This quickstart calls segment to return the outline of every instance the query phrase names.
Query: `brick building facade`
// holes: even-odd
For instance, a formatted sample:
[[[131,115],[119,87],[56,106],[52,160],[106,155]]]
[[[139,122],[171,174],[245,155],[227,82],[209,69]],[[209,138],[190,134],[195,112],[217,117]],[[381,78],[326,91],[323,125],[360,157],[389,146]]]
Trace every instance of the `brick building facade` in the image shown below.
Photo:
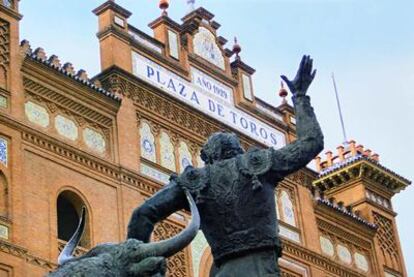
[[[172,172],[182,172],[186,165],[203,166],[198,152],[208,136],[217,131],[233,131],[239,135],[245,149],[254,146],[279,148],[295,139],[295,120],[292,107],[284,102],[277,108],[256,97],[251,79],[254,69],[241,60],[237,44],[231,49],[225,47],[227,40],[217,34],[220,24],[213,20],[214,15],[201,7],[191,12],[178,23],[169,18],[166,12],[150,24],[155,34],[149,36],[128,23],[131,13],[113,1],[107,1],[93,11],[99,22],[98,38],[100,45],[101,73],[91,78],[82,70],[76,71],[71,63],[62,63],[56,55],[47,55],[42,48],[32,48],[29,42],[19,38],[19,12],[17,0],[0,0],[0,276],[41,276],[55,268],[58,254],[76,226],[81,206],[87,207],[87,228],[76,254],[82,253],[98,243],[124,240],[131,211],[163,186]],[[283,256],[279,261],[284,276],[407,276],[390,198],[407,186],[409,181],[381,165],[378,156],[352,141],[338,148],[337,153],[327,152],[324,160],[317,158],[317,171],[306,168],[282,181],[275,192],[282,240],[284,244]],[[209,276],[213,257],[201,232],[189,247],[168,261],[170,276]],[[188,221],[188,214],[180,211],[158,225],[153,239],[166,238],[180,231]]]

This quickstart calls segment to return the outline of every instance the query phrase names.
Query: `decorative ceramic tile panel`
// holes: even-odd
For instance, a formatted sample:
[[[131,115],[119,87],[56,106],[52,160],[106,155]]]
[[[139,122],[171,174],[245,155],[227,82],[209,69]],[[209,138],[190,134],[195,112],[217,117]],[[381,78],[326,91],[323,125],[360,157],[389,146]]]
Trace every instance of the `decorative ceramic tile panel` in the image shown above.
[[[365,272],[368,272],[369,270],[369,266],[368,261],[365,255],[364,255],[360,253],[356,252],[354,255],[355,263],[356,267],[361,270]]]
[[[220,49],[216,42],[216,39],[213,33],[212,33],[206,28],[200,27],[198,32],[195,35],[193,41],[194,52],[211,63],[215,65],[224,70],[225,68],[224,58]]]
[[[180,173],[181,172],[183,172],[186,167],[192,165],[192,156],[190,152],[186,143],[184,142],[180,142],[179,151]]]
[[[289,195],[286,191],[282,190],[280,194],[280,198],[283,216],[283,221],[288,224],[296,227],[295,216],[292,202]]]
[[[161,171],[151,166],[144,163],[141,163],[141,173],[163,184],[168,184],[170,176],[168,174]]]
[[[150,128],[149,124],[145,122],[143,122],[141,126],[140,132],[141,142],[141,156],[148,160],[149,160],[155,163],[156,161],[156,155],[155,140]]]
[[[204,235],[202,231],[200,230],[197,235],[192,242],[191,245],[192,260],[194,276],[199,276],[199,272],[201,259],[208,246],[208,244]]]
[[[242,74],[243,91],[244,95],[245,98],[251,101],[253,101],[253,94],[251,84],[251,80],[249,76],[245,74]]]
[[[172,57],[178,60],[179,58],[179,51],[178,38],[177,33],[174,32],[170,30],[168,30],[169,49],[169,50],[171,58]]]
[[[332,257],[335,253],[335,250],[333,245],[330,239],[327,238],[323,236],[320,236],[320,243],[322,251],[325,254]]]
[[[83,132],[83,137],[86,145],[91,149],[95,151],[100,153],[104,153],[106,149],[106,144],[104,136],[100,133],[92,129],[88,128],[85,128]]]
[[[369,199],[374,202],[381,206],[382,206],[388,209],[391,209],[391,205],[389,200],[371,191],[368,191],[368,189],[365,193],[367,199]]]
[[[298,243],[301,243],[300,237],[299,233],[284,226],[280,224],[279,227],[279,235],[286,238]]]
[[[78,128],[75,123],[75,122],[63,116],[59,115],[57,115],[55,119],[55,127],[59,134],[71,140],[76,140],[78,137]]]
[[[7,108],[8,106],[7,99],[8,98],[2,95],[0,95],[0,108]]]
[[[49,115],[46,109],[46,108],[43,107],[37,104],[30,101],[29,101],[25,103],[25,113],[29,121],[36,124],[41,126],[42,127],[47,127],[49,124]]]
[[[7,166],[8,162],[8,141],[5,139],[0,137],[0,163],[1,163],[6,166]]]
[[[337,252],[339,259],[343,262],[347,264],[351,264],[352,262],[352,257],[351,253],[347,247],[343,245],[339,244],[337,246]]]
[[[175,157],[173,144],[172,144],[169,136],[166,132],[162,131],[160,137],[160,150],[161,165],[171,170],[172,171],[176,171]]]
[[[9,231],[8,226],[7,226],[0,224],[0,238],[8,240],[9,238]]]

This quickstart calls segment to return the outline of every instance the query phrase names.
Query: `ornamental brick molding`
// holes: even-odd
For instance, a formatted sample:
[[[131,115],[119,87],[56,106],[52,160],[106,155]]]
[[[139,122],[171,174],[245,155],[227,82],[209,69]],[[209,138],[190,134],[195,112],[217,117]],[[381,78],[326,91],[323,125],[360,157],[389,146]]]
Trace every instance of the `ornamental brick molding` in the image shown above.
[[[42,100],[51,105],[52,103],[57,107],[61,109],[69,111],[74,115],[81,116],[89,121],[94,123],[100,126],[104,129],[109,128],[113,125],[113,119],[98,112],[80,103],[78,103],[56,91],[50,89],[28,78],[23,78],[23,83],[27,94]]]
[[[9,69],[10,59],[10,25],[9,23],[5,21],[0,19],[0,87],[7,88],[7,78]]]
[[[172,277],[183,277],[190,276],[189,259],[187,248],[186,248],[176,254],[168,259],[167,264],[168,269],[167,272],[167,276]],[[183,227],[180,227],[166,221],[162,221],[164,222],[158,223],[155,227],[153,234],[155,241],[164,240],[169,238],[177,234],[183,230]]]
[[[393,225],[392,221],[381,215],[379,213],[373,212],[374,222],[379,226],[376,237],[385,262],[388,267],[395,269],[400,269],[400,265],[401,265],[395,236],[393,229]]]
[[[283,243],[283,249],[284,253],[292,255],[315,266],[323,269],[329,272],[338,276],[347,277],[361,277],[366,275],[358,272],[354,270],[341,265],[333,261],[328,258],[321,255],[298,245],[285,239],[282,239]]]
[[[38,266],[43,268],[47,270],[53,270],[57,265],[46,260],[32,255],[25,249],[5,241],[0,240],[0,251],[14,256],[23,259],[27,262]]]

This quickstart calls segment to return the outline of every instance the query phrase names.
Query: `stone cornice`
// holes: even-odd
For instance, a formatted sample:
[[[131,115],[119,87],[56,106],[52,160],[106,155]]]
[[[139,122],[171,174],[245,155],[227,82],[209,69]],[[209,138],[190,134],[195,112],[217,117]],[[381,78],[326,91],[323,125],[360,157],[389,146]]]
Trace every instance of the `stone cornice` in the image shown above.
[[[403,177],[386,168],[377,162],[369,158],[362,155],[359,155],[348,159],[348,160],[327,169],[322,173],[320,175],[318,179],[314,181],[314,185],[327,192],[338,187],[343,186],[353,181],[358,178],[366,178],[382,186],[382,190],[395,194],[406,188],[411,182]]]
[[[322,268],[322,269],[338,276],[349,277],[361,277],[366,275],[360,273],[354,270],[341,265],[331,260],[330,259],[310,250],[296,244],[285,239],[282,239],[283,243],[283,251],[287,254],[289,254],[311,264],[316,267]]]
[[[88,97],[92,97],[99,102],[103,100],[97,96],[103,97],[107,101],[114,101],[117,106],[121,100],[118,96],[115,95],[110,92],[104,90],[93,83],[86,76],[82,77],[78,75],[82,70],[80,70],[76,75],[72,65],[72,71],[68,71],[68,69],[63,66],[57,65],[50,61],[50,59],[58,56],[53,55],[47,60],[42,48],[39,48],[32,53],[31,49],[29,48],[24,60],[23,71],[25,71],[25,67],[28,67],[37,72],[42,73],[43,72],[37,69],[41,69],[48,71],[42,75],[53,77],[58,77],[66,79],[62,83],[61,79],[57,78],[54,80],[61,83],[67,85],[67,80],[70,80],[71,83],[78,85],[72,88],[79,91],[88,91]],[[22,41],[22,45],[21,48],[24,48],[24,44],[29,42]],[[32,66],[34,65],[39,65],[36,67]],[[82,87],[81,90],[77,87]],[[85,71],[82,72],[86,73]],[[105,103],[109,102],[102,102]]]
[[[113,107],[111,109],[107,108],[107,113],[105,114],[89,107],[82,103],[78,103],[81,101],[76,101],[72,95],[72,97],[55,89],[54,90],[50,89],[42,84],[33,80],[33,79],[27,77],[23,77],[23,83],[26,93],[30,94],[35,95],[45,100],[53,103],[56,105],[73,112],[78,115],[82,116],[97,124],[102,126],[106,128],[109,128],[113,126],[116,115],[117,108]]]
[[[161,24],[163,23],[167,25],[176,31],[180,32],[181,30],[181,25],[176,22],[169,17],[168,15],[162,15],[156,19],[148,24],[149,27],[153,29],[157,27]]]
[[[54,269],[58,266],[57,265],[49,261],[35,256],[29,253],[28,250],[8,242],[1,240],[0,241],[0,251],[13,256],[23,259],[24,261],[29,263],[43,268],[50,271]]]
[[[358,214],[354,213],[349,207],[345,207],[342,203],[338,203],[333,199],[326,199],[323,195],[319,196],[315,192],[314,199],[314,207],[315,213],[320,215],[325,218],[329,218],[333,222],[343,222],[343,226],[347,226],[351,227],[355,231],[359,231],[360,235],[369,234],[374,235],[377,228],[376,225],[363,218]]]
[[[21,20],[23,17],[24,16],[14,10],[6,7],[4,5],[0,5],[0,11],[3,12],[8,15],[17,20]]]
[[[99,15],[108,9],[111,9],[118,13],[126,18],[129,18],[132,14],[132,13],[119,5],[114,2],[116,1],[114,1],[108,0],[110,1],[107,1],[92,11],[95,15]]]
[[[317,217],[316,219],[318,227],[322,230],[342,238],[353,244],[357,245],[368,250],[372,250],[372,242],[376,232],[374,230],[366,228],[361,230],[361,228],[355,229],[351,226],[347,224],[333,224],[328,221],[326,217],[333,215],[328,215],[320,211],[316,211]],[[353,229],[353,233],[344,230],[343,226],[346,226]],[[358,235],[352,234],[357,233]],[[334,221],[337,223],[339,221]]]

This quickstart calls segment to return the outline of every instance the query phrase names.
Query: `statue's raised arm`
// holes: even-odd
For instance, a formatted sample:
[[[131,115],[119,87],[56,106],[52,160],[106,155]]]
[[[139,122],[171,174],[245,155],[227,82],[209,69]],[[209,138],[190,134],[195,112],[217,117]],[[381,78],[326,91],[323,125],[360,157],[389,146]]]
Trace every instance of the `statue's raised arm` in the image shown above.
[[[256,167],[262,169],[252,173],[261,175],[268,182],[274,185],[281,179],[287,175],[296,171],[306,166],[323,148],[323,135],[311,105],[309,96],[307,96],[307,91],[316,74],[316,70],[313,70],[313,60],[308,56],[303,56],[301,63],[295,78],[291,81],[285,76],[280,76],[288,86],[293,95],[292,99],[295,111],[297,140],[278,150],[270,149],[253,151],[246,153],[245,162],[247,167],[251,169],[255,167],[254,161],[261,160],[269,166],[263,169],[263,165],[257,163]]]

